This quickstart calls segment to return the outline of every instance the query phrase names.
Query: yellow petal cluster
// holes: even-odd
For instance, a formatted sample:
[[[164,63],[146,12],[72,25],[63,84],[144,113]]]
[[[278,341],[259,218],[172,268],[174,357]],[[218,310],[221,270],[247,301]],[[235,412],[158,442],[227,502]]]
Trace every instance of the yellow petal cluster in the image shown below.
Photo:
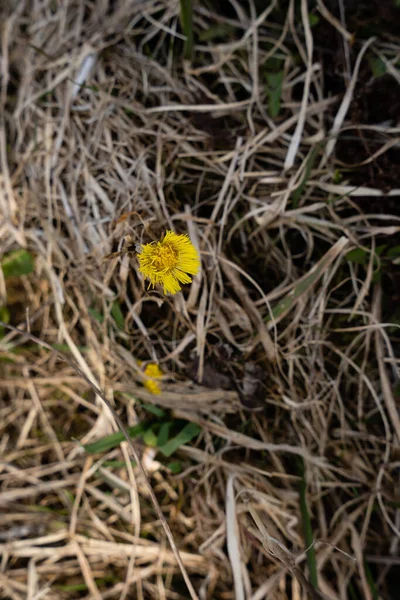
[[[162,377],[163,373],[159,367],[156,363],[150,363],[144,368],[144,373],[147,377],[143,382],[144,387],[153,394],[157,395],[161,393],[161,389],[159,384],[155,379]]]
[[[149,285],[154,286],[158,284],[163,284],[164,294],[174,294],[181,290],[180,284],[186,284],[192,281],[191,277],[187,274],[194,275],[198,272],[200,265],[200,261],[198,253],[187,234],[177,234],[171,231],[167,231],[163,238],[159,241],[145,244],[140,247],[138,255],[139,265],[139,271],[150,281]]]

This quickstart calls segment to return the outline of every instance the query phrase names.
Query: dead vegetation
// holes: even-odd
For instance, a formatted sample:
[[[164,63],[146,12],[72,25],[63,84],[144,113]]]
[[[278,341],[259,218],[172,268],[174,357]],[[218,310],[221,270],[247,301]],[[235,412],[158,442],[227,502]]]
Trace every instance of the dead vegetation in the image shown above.
[[[0,317],[17,329],[3,329],[0,344],[0,416],[1,598],[17,599],[277,599],[312,598],[386,600],[395,597],[394,565],[398,564],[400,525],[399,468],[398,303],[400,210],[398,82],[400,42],[381,7],[378,12],[385,26],[369,33],[370,13],[349,6],[346,23],[345,2],[196,2],[193,15],[194,59],[186,61],[179,2],[135,1],[57,2],[20,0],[3,8],[1,32],[0,160],[0,251],[3,258],[0,285]],[[167,229],[188,233],[201,254],[202,271],[182,294],[165,297],[160,290],[145,290],[133,252],[123,252],[125,235],[133,246],[156,239]],[[101,393],[127,428],[137,428],[134,447],[148,476],[136,464],[123,437],[110,438],[119,428]],[[23,248],[33,260],[32,272],[16,275],[5,261]],[[144,387],[144,367],[157,362],[163,373],[159,396]],[[383,108],[381,114],[374,104],[378,88]],[[386,111],[385,89],[394,99]],[[169,527],[175,546],[168,543]]]

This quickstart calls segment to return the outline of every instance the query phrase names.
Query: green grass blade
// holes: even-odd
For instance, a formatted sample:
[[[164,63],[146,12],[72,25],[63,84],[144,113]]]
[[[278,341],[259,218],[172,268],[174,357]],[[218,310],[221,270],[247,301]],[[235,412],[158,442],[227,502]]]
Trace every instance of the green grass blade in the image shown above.
[[[316,161],[320,147],[316,145],[308,156],[302,179],[300,184],[297,188],[293,193],[291,197],[293,210],[294,208],[295,210],[298,206],[300,198],[309,179],[312,170]]]
[[[161,418],[165,417],[166,413],[164,410],[155,405],[149,404],[143,404],[142,407],[143,409],[157,417]]]
[[[120,306],[118,302],[114,301],[112,305],[110,313],[114,320],[118,328],[123,331],[125,327],[125,322],[123,314]]]
[[[284,71],[282,70],[277,72],[267,73],[266,78],[267,82],[266,89],[268,97],[268,112],[271,118],[276,118],[279,114],[281,107],[282,81],[283,83]]]
[[[365,560],[364,563],[364,567],[366,576],[371,592],[373,600],[379,600],[379,593],[376,585],[370,568],[367,562]]]
[[[198,435],[201,429],[197,424],[193,423],[187,423],[179,433],[175,437],[171,439],[165,444],[159,448],[160,452],[167,457],[171,456],[179,447],[187,443],[191,440]]]
[[[316,560],[315,549],[313,545],[313,535],[310,515],[308,509],[306,493],[306,485],[304,463],[303,459],[298,460],[298,470],[301,477],[299,494],[300,492],[300,507],[302,516],[304,540],[306,548],[308,548],[307,553],[307,562],[309,570],[309,574],[310,582],[315,589],[318,589],[318,578]]]
[[[114,448],[120,444],[120,443],[126,439],[122,432],[116,432],[100,439],[95,442],[83,446],[85,451],[90,454],[94,454],[104,452]],[[149,423],[144,422],[132,427],[127,430],[131,438],[135,438],[140,436],[148,429]]]
[[[185,59],[192,60],[193,56],[193,11],[192,0],[180,0],[180,15],[182,28],[183,32],[186,37],[184,53]]]

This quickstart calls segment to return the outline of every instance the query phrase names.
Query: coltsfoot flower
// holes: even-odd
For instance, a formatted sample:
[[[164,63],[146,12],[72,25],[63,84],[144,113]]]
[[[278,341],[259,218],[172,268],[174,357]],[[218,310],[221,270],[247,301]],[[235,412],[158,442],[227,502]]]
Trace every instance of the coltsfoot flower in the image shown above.
[[[163,373],[159,367],[156,363],[150,363],[144,368],[144,373],[147,377],[143,383],[144,387],[153,394],[158,395],[162,392],[159,384],[155,379],[162,377]]]
[[[194,275],[198,272],[200,265],[200,261],[198,253],[187,234],[177,234],[171,231],[167,231],[161,241],[148,243],[141,246],[138,254],[139,266],[139,270],[146,278],[150,280],[150,285],[154,287],[157,283],[163,285],[165,294],[174,294],[181,290],[180,283],[185,284],[191,283],[192,279],[188,274]]]

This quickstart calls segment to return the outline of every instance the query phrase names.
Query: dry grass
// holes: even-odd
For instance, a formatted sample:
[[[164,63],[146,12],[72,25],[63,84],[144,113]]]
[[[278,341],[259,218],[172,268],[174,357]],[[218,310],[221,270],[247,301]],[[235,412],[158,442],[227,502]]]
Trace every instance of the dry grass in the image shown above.
[[[320,23],[337,37],[343,59],[340,90],[329,89],[320,45],[310,24],[308,2],[234,3],[219,11],[208,2],[196,3],[194,14],[195,45],[193,62],[184,61],[178,1],[65,2],[20,0],[3,8],[0,113],[0,254],[25,247],[34,258],[34,273],[0,280],[0,306],[6,307],[13,327],[0,339],[0,416],[1,598],[17,599],[101,598],[283,600],[309,598],[390,599],[389,572],[398,559],[400,529],[399,478],[398,347],[395,308],[385,281],[396,281],[400,217],[394,206],[400,193],[395,174],[389,182],[371,170],[400,145],[400,128],[384,114],[380,121],[363,120],[357,88],[366,72],[366,60],[377,59],[397,85],[400,41],[390,34],[354,40],[345,21],[342,1],[337,10],[318,0]],[[134,244],[154,240],[166,229],[188,232],[201,254],[202,268],[191,287],[171,298],[145,287],[130,253],[103,259],[122,250],[127,234]],[[161,408],[173,431],[185,420],[198,425],[200,434],[168,459],[151,445],[150,436],[92,455],[82,447],[120,429],[103,395],[126,428],[154,417],[145,403]],[[279,114],[271,116],[266,73],[278,64],[282,87]],[[164,372],[161,395],[153,395],[143,387],[143,367],[156,361]],[[303,531],[308,511],[315,554],[309,553]],[[353,157],[342,149],[357,138]],[[179,460],[181,472],[174,474],[168,464]],[[369,180],[359,181],[357,173],[372,173]],[[132,450],[144,469],[132,462]]]

